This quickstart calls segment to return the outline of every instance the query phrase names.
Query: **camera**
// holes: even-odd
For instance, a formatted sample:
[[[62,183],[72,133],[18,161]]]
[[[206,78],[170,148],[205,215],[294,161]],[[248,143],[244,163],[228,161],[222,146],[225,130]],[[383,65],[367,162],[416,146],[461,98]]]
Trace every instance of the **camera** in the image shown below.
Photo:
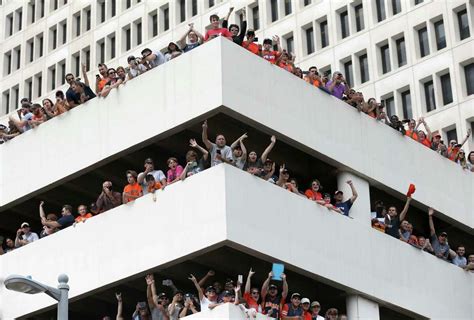
[[[394,115],[393,114],[390,118],[390,121],[389,126],[398,131],[403,135],[405,135],[406,132],[403,125],[402,121],[399,120],[398,116]]]

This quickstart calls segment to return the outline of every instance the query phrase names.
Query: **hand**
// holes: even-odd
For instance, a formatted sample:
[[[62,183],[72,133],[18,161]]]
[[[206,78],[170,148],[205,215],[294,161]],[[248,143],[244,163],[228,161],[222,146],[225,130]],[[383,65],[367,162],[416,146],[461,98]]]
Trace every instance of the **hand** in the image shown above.
[[[273,271],[271,271],[270,273],[269,271],[268,278],[272,278],[274,274],[273,275]]]
[[[202,125],[202,128],[205,129],[209,128],[208,127],[207,121],[206,119]]]
[[[345,182],[349,185],[352,185],[352,180],[349,180]]]
[[[245,7],[241,9],[241,14],[242,12],[243,17],[246,17],[246,8]]]
[[[191,31],[192,30],[194,29],[194,23],[189,23],[188,25]]]
[[[276,143],[276,139],[275,135],[272,135],[270,140],[271,140],[272,143]]]
[[[116,298],[118,302],[122,302],[122,297],[120,292],[116,292],[115,295]]]
[[[255,273],[252,269],[251,267],[248,274],[248,277],[252,277]]]
[[[238,285],[234,287],[234,291],[235,291],[237,297],[237,293],[240,291],[241,287],[239,283]]]
[[[469,137],[470,136],[472,132],[471,128],[470,127],[467,131],[467,137]]]
[[[428,210],[428,214],[431,218],[434,214],[434,209],[430,207]]]
[[[282,174],[285,169],[285,164],[284,164],[280,166],[280,174]]]
[[[286,274],[284,273],[281,274],[281,278],[284,282],[286,279]]]
[[[220,161],[222,161],[222,159],[223,159],[221,154],[217,153],[216,155],[216,159]]]
[[[191,304],[191,302],[192,301],[189,300],[185,301],[185,305],[184,303],[185,308],[190,308]]]
[[[81,64],[83,72],[86,72],[87,71],[86,64],[84,63]]]
[[[273,42],[274,42],[278,43],[279,41],[279,37],[276,35],[272,37]]]
[[[248,138],[248,137],[247,133],[244,133],[240,138],[239,140],[241,141],[247,138]]]
[[[214,270],[210,270],[207,272],[207,276],[210,277],[214,276],[215,275],[215,271]]]
[[[16,234],[18,235],[16,236],[20,236],[21,232],[22,234],[22,229],[20,229],[22,228],[18,229]]]
[[[147,285],[151,285],[154,284],[154,278],[153,274],[147,274],[145,278]]]
[[[44,203],[44,201],[40,201],[40,202],[39,206],[42,207],[43,207]]]
[[[190,274],[190,278],[189,276],[188,279],[194,282],[197,282],[197,280],[193,274]]]
[[[229,13],[232,13],[234,9],[234,7],[230,7],[229,9]]]
[[[189,140],[190,146],[195,148],[197,147],[197,143],[195,139],[191,139]]]

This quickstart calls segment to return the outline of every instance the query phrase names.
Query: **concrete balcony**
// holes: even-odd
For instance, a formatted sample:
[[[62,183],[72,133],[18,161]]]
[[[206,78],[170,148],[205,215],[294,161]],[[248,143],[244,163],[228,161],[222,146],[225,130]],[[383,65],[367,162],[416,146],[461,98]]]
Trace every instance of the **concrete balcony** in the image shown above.
[[[95,168],[149,143],[152,139],[165,138],[193,123],[219,113],[223,113],[270,133],[276,133],[280,139],[340,169],[350,171],[382,189],[396,195],[405,194],[409,182],[417,185],[416,199],[420,207],[431,206],[442,213],[446,219],[473,234],[474,218],[471,209],[474,205],[474,176],[461,170],[456,164],[438,156],[430,150],[349,107],[345,104],[297,79],[293,76],[223,39],[218,39],[157,68],[111,93],[107,99],[95,99],[28,132],[0,146],[0,205],[5,209]],[[38,170],[28,170],[28,183],[25,183],[25,172],[18,164],[33,163]]]
[[[79,300],[127,279],[140,277],[154,268],[174,265],[194,255],[203,254],[217,248],[226,246],[264,260],[283,261],[288,270],[331,285],[352,294],[360,295],[376,304],[386,306],[417,318],[450,319],[472,319],[474,312],[472,304],[473,298],[474,277],[460,268],[445,262],[347,217],[329,212],[326,208],[228,165],[220,165],[159,191],[155,203],[149,194],[128,205],[123,205],[76,226],[72,227],[0,257],[0,279],[12,273],[28,275],[47,283],[55,283],[57,274],[66,273],[70,276],[71,301]],[[45,295],[29,296],[9,291],[0,285],[0,316],[6,320],[33,314],[52,306],[52,300]],[[353,206],[354,215],[359,215],[361,209]],[[225,268],[227,258],[217,262]]]

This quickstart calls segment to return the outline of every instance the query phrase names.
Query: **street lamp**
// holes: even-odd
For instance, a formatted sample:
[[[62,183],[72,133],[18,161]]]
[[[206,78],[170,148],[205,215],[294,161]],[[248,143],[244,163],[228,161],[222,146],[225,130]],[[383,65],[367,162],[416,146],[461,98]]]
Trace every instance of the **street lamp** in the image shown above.
[[[31,294],[41,293],[42,292],[48,295],[57,301],[58,301],[58,310],[57,314],[58,320],[68,320],[68,297],[69,285],[67,284],[69,280],[68,276],[64,274],[58,275],[58,281],[59,283],[57,288],[50,287],[37,281],[31,279],[31,278],[19,275],[11,275],[6,278],[4,282],[6,288],[14,291]]]

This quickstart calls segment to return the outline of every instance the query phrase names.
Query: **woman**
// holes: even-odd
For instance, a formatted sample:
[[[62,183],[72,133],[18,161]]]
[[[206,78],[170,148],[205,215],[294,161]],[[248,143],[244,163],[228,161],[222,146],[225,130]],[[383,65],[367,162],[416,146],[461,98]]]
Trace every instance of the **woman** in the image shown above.
[[[182,50],[178,47],[176,43],[172,42],[170,42],[167,48],[167,52],[165,54],[165,60],[168,61],[182,54]]]
[[[59,90],[55,92],[56,102],[56,108],[62,112],[60,113],[63,113],[69,110],[70,108],[68,103],[66,99],[65,98],[64,92],[60,90]]]
[[[431,148],[431,142],[430,140],[422,130],[419,130],[417,136],[417,141],[422,144],[429,148]]]
[[[251,151],[248,155],[248,157],[243,169],[243,170],[248,171],[249,169],[256,168],[263,168],[263,166],[267,159],[269,154],[273,148],[276,142],[276,138],[277,137],[273,136],[271,138],[271,142],[262,154],[261,158],[259,159],[256,152],[255,151]]]
[[[58,104],[53,104],[53,103],[50,99],[46,98],[47,99],[43,99],[42,103],[43,105],[43,109],[46,114],[48,118],[48,120],[57,116],[67,111],[60,105]]]
[[[375,118],[377,117],[377,111],[378,103],[377,103],[375,98],[369,98],[363,111],[365,113],[369,115],[370,117]]]
[[[297,67],[296,67],[293,72],[295,76],[296,76],[301,79],[303,79],[303,72],[301,68]]]
[[[90,94],[92,91],[89,86],[88,86],[77,81],[73,81],[71,85],[71,89],[75,92],[78,97],[79,95],[79,104],[82,104],[95,97]]]
[[[167,164],[169,169],[167,172],[167,183],[170,184],[180,180],[181,175],[183,171],[184,171],[182,166],[178,164],[178,160],[174,157],[170,157],[167,161]]]
[[[319,180],[315,179],[311,181],[310,188],[308,188],[305,192],[306,197],[311,200],[323,205],[324,205],[324,201],[321,192],[320,192],[322,188],[320,183]]]
[[[190,146],[199,150],[203,153],[202,158],[198,160],[198,154],[193,150],[189,150],[186,154],[186,165],[180,176],[180,180],[184,180],[185,178],[198,173],[204,170],[208,166],[206,165],[209,157],[209,152],[204,148],[197,144],[196,139],[190,139]]]
[[[338,310],[335,308],[332,308],[328,309],[325,315],[325,320],[337,320],[338,316]]]
[[[474,172],[474,151],[471,151],[468,156],[467,159],[467,170],[472,171],[470,172]]]
[[[457,154],[455,160],[456,163],[460,165],[464,169],[468,169],[467,161],[466,159],[464,150],[461,149]]]
[[[43,229],[40,233],[39,237],[42,238],[43,238],[54,233],[58,231],[58,229],[54,227],[44,226],[43,225]],[[57,221],[58,219],[58,217],[53,213],[51,213],[46,216],[46,221]]]
[[[282,52],[282,53],[278,59],[277,58],[276,65],[288,71],[293,73],[294,67],[295,69],[294,62],[294,57],[292,58],[289,53],[285,52]]]

